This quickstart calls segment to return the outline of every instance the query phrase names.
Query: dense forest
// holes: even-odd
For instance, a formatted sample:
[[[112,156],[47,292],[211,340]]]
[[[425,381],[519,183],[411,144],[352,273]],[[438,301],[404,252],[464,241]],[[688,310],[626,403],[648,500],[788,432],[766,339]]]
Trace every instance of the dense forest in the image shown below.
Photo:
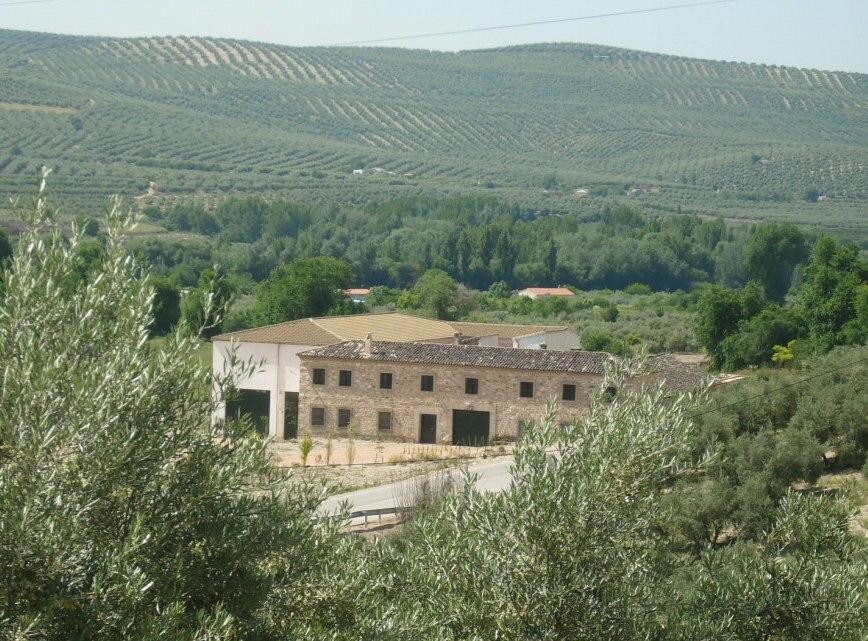
[[[583,289],[606,288],[619,289],[639,281],[656,290],[688,289],[697,282],[720,282],[732,285],[744,283],[741,249],[749,234],[749,227],[726,225],[721,219],[703,220],[695,216],[648,216],[623,206],[607,208],[585,217],[524,209],[492,198],[461,197],[441,199],[419,197],[372,203],[362,208],[302,206],[280,201],[270,203],[260,199],[229,200],[210,211],[200,205],[179,205],[164,211],[150,207],[144,214],[170,230],[192,232],[203,236],[202,240],[149,238],[135,243],[135,251],[160,272],[174,277],[183,286],[195,284],[201,266],[215,262],[259,282],[277,266],[299,257],[334,256],[350,262],[358,285],[408,287],[427,269],[441,269],[469,288],[484,289],[501,280],[514,287],[568,283]]]
[[[206,290],[218,292],[221,301],[234,301],[220,328],[230,330],[310,316],[398,308],[444,318],[565,324],[578,330],[586,347],[626,355],[642,343],[654,351],[706,351],[714,368],[727,370],[772,363],[773,349],[798,340],[803,354],[823,353],[840,344],[861,344],[868,336],[868,268],[857,247],[826,236],[815,237],[790,224],[768,223],[745,225],[687,215],[649,216],[620,205],[587,217],[529,211],[489,198],[401,199],[354,208],[304,206],[253,199],[230,200],[212,210],[196,204],[146,210],[149,220],[178,232],[196,233],[196,239],[153,236],[131,240],[128,248],[157,274],[161,301],[169,297],[177,308],[181,289],[191,289],[185,308],[193,315]],[[516,288],[565,284],[577,291],[576,299],[531,301],[513,295]],[[366,305],[354,305],[340,295],[340,289],[356,285],[374,287]]]

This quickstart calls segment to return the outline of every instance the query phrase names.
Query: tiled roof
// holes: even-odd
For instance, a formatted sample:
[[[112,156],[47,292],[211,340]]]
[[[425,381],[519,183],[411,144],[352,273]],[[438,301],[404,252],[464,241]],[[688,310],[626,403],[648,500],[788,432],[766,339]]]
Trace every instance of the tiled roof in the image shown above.
[[[610,354],[603,352],[538,350],[431,343],[411,343],[372,341],[371,354],[365,354],[365,341],[348,341],[319,348],[300,353],[301,358],[321,358],[343,360],[363,360],[463,366],[577,373],[604,374],[605,365],[611,358]]]
[[[370,288],[349,288],[342,291],[348,295],[366,295],[370,293]]]
[[[548,331],[562,331],[566,326],[521,325],[439,321],[395,312],[391,312],[302,319],[269,326],[248,329],[216,336],[214,340],[222,341],[235,340],[240,342],[292,344],[317,346],[328,345],[342,341],[364,339],[368,333],[372,333],[375,340],[394,341],[419,341],[452,339],[456,332],[469,337],[498,335],[505,338],[511,338]]]
[[[520,293],[524,293],[533,294],[539,296],[567,296],[571,297],[576,295],[572,291],[564,287],[553,287],[549,288],[543,287],[529,287],[520,291]]]
[[[213,341],[227,341],[234,340],[240,342],[290,344],[319,346],[332,344],[341,340],[341,339],[318,325],[311,319],[302,319],[268,326],[248,329],[214,336]]]
[[[485,323],[450,321],[449,324],[453,327],[455,331],[465,336],[474,337],[490,336],[496,334],[504,338],[513,338],[546,332],[553,332],[562,331],[568,329],[565,325],[556,326],[511,324]]]
[[[648,366],[651,371],[656,373],[666,386],[672,389],[683,391],[704,386],[709,378],[700,366],[681,362],[669,354],[652,355],[648,360]]]
[[[265,327],[256,328],[220,335],[213,339],[221,341],[236,340],[240,342],[292,344],[317,346],[364,338],[368,333],[372,333],[375,339],[394,341],[414,341],[451,338],[456,331],[446,322],[397,313],[383,313],[381,314],[364,314],[302,319]]]

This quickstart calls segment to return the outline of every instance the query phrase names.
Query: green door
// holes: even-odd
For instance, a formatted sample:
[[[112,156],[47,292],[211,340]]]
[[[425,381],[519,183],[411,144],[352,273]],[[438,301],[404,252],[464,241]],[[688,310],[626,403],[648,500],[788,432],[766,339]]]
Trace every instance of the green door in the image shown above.
[[[421,414],[420,421],[420,443],[435,444],[437,443],[436,435],[437,415],[433,414]]]
[[[488,444],[489,432],[490,413],[481,411],[459,410],[453,410],[453,445],[461,445],[482,446]]]
[[[284,424],[284,440],[296,439],[298,435],[298,413],[299,395],[296,391],[289,393],[285,393]]]
[[[234,420],[239,420],[243,417],[247,417],[256,432],[263,436],[268,435],[269,421],[270,391],[240,389],[234,391],[231,398],[227,399],[225,417],[227,421]]]

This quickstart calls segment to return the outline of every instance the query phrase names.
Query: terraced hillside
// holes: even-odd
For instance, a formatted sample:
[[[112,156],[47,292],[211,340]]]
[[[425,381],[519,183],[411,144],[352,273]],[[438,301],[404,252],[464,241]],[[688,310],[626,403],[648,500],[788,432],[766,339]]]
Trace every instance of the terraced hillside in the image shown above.
[[[91,208],[110,193],[122,193],[142,203],[192,197],[215,201],[235,192],[354,201],[400,193],[489,191],[534,206],[568,210],[582,208],[596,196],[636,201],[649,208],[693,210],[736,217],[786,218],[865,231],[868,153],[868,75],[689,59],[580,44],[540,45],[457,53],[359,48],[296,48],[231,40],[180,37],[123,39],[73,37],[0,30],[0,195],[27,193],[41,164],[55,166],[53,190],[78,210]],[[574,189],[589,189],[591,199],[577,199]]]

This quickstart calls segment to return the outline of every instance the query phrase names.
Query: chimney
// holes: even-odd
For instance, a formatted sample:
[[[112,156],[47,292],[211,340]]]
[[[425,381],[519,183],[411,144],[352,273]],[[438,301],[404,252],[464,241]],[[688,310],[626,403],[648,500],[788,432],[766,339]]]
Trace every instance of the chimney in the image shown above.
[[[372,333],[368,332],[366,336],[364,343],[363,354],[366,356],[370,356],[372,353]]]
[[[456,332],[458,333],[454,333],[453,340],[453,344],[457,346],[461,345],[461,338],[462,336],[460,332]]]
[[[545,350],[547,349],[547,345],[545,342],[541,342],[543,343],[540,343],[539,347],[541,350]]]

